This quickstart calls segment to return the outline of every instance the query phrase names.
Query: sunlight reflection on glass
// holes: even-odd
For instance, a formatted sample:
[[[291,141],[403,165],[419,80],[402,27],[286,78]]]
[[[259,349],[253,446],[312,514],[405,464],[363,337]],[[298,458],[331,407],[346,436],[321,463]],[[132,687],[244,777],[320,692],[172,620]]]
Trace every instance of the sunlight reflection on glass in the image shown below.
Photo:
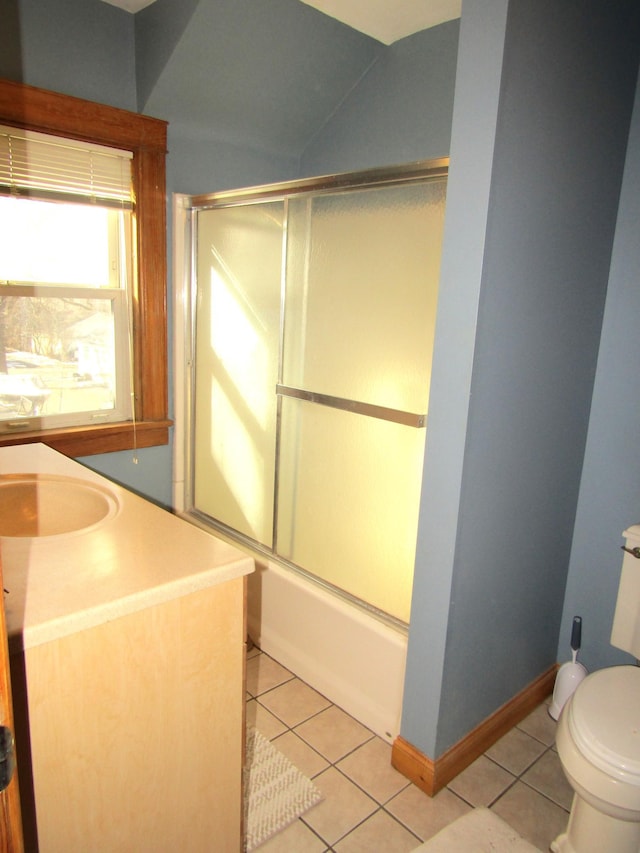
[[[196,321],[196,445],[195,502],[199,509],[244,534],[266,545],[272,542],[275,460],[276,383],[277,379],[283,203],[277,202],[243,208],[204,211],[199,215],[198,292],[198,309]]]
[[[241,298],[241,291],[227,270],[224,275],[216,268],[211,268],[211,293],[210,336],[213,352],[229,376],[233,378],[234,389],[244,401],[250,400],[248,406],[261,428],[265,429],[268,409],[267,388],[265,373],[268,364],[263,330],[256,329],[255,315],[251,316],[248,301]]]

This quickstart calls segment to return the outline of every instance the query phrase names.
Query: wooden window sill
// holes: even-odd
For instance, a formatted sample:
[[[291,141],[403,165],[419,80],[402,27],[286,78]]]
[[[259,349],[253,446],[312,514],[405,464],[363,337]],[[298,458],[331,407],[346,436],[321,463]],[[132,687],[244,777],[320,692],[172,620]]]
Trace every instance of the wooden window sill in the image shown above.
[[[169,430],[173,422],[169,420],[147,421],[134,423],[126,422],[58,429],[38,430],[0,435],[0,447],[21,444],[41,442],[69,457],[87,456],[115,451],[130,450],[168,444],[169,438]]]

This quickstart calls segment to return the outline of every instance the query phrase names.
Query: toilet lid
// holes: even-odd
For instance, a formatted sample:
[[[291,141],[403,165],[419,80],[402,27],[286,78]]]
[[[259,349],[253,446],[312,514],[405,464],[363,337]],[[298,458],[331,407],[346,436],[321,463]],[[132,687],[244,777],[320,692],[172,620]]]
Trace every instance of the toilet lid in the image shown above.
[[[575,743],[584,756],[600,769],[629,783],[640,786],[640,666],[617,666],[597,671],[586,677],[574,694],[568,706],[568,726]]]

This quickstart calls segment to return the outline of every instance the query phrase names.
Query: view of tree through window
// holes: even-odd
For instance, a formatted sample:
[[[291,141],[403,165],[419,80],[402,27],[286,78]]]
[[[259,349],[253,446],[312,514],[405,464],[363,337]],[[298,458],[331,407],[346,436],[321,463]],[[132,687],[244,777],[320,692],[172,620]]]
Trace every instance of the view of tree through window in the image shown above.
[[[0,297],[0,339],[3,343],[0,353],[0,418],[7,418],[113,409],[115,396],[114,324],[109,302],[66,298]]]

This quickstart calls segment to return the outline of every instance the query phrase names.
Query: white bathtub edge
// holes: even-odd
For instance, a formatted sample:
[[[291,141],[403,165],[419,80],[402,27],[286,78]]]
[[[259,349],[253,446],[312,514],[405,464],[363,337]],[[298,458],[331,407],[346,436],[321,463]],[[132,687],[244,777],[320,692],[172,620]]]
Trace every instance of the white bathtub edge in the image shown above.
[[[392,742],[399,733],[407,646],[407,633],[395,629],[293,572],[271,562],[268,567],[258,566],[255,573],[248,578],[248,633],[257,645],[319,692],[388,742]]]

